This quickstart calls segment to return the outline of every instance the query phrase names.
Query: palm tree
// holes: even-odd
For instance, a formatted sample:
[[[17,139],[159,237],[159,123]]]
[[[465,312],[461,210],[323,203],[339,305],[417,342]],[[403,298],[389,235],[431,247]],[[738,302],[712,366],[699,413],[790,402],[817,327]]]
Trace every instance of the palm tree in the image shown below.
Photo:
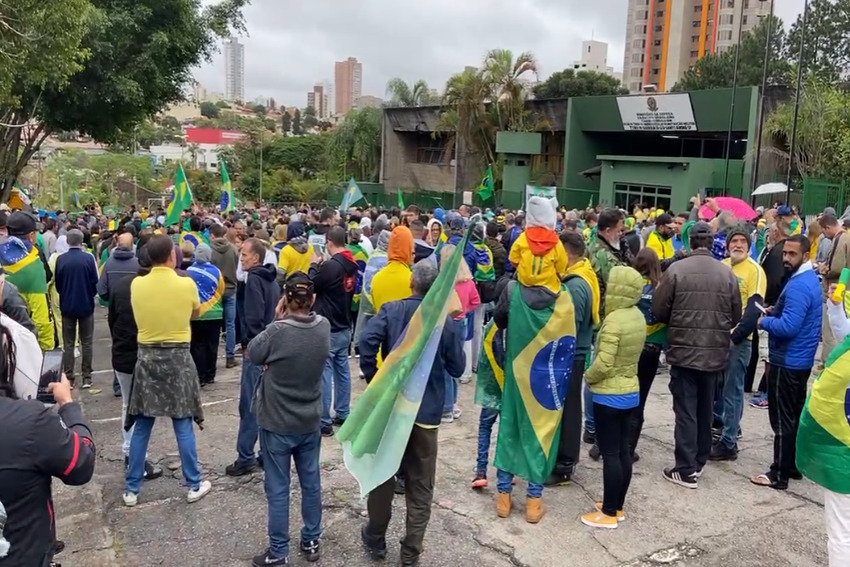
[[[447,81],[443,102],[445,107],[438,125],[439,130],[453,133],[447,149],[447,157],[453,154],[453,148],[460,140],[469,151],[479,154],[490,164],[495,158],[493,145],[495,141],[496,123],[493,121],[487,106],[488,86],[482,74],[473,69],[468,69],[463,72],[454,75]]]
[[[528,114],[524,107],[531,91],[530,78],[537,79],[537,63],[534,55],[529,52],[522,52],[515,60],[511,51],[506,49],[493,49],[486,55],[481,73],[489,89],[488,93],[490,101],[494,103],[500,130],[508,130],[521,131],[528,129]]]
[[[395,78],[388,81],[386,93],[391,98],[387,106],[396,107],[415,107],[428,105],[432,102],[429,88],[427,84],[424,80],[419,80],[410,85],[400,78]]]

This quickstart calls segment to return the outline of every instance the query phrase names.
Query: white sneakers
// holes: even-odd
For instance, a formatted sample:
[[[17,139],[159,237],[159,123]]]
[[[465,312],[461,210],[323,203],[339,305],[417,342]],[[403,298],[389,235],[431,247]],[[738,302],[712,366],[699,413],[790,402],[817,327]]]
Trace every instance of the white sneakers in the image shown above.
[[[211,489],[211,481],[205,480],[200,483],[199,488],[190,490],[187,495],[187,502],[192,503],[197,502],[209,493]]]
[[[207,480],[202,481],[197,489],[190,489],[187,494],[187,503],[194,503],[200,500],[208,494],[211,490],[211,482]],[[125,506],[130,507],[136,506],[138,502],[138,494],[136,494],[125,492],[123,495],[123,501]]]

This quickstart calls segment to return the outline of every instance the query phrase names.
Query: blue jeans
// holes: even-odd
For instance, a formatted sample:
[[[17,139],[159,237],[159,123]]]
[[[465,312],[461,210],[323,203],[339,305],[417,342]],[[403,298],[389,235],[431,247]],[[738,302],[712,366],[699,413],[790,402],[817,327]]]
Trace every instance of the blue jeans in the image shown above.
[[[235,358],[236,333],[235,329],[236,315],[236,298],[235,294],[222,296],[222,305],[224,317],[225,335],[225,350],[227,358]]]
[[[723,407],[723,429],[720,441],[727,449],[737,450],[737,437],[743,412],[744,402],[744,382],[751,354],[752,344],[750,340],[745,340],[739,344],[731,347],[727,366],[724,372]]]
[[[512,493],[512,483],[514,476],[512,473],[505,471],[501,469],[497,469],[497,490],[501,493]],[[543,488],[543,484],[528,482],[527,493],[527,497],[538,498],[542,496]]]
[[[444,372],[445,382],[445,393],[443,411],[444,414],[451,414],[453,411],[453,405],[457,402],[458,388],[458,380],[452,377],[448,372]]]
[[[585,431],[595,434],[596,430],[593,406],[592,394],[587,384],[585,383],[583,392],[584,410],[585,417],[584,424]]]
[[[350,411],[350,403],[351,385],[348,358],[351,332],[349,328],[331,333],[330,342],[330,354],[325,366],[323,374],[322,409],[322,415],[321,422],[323,426],[333,425],[330,413],[332,398],[335,417],[346,420]]]
[[[254,449],[258,439],[258,427],[255,415],[252,410],[253,397],[257,389],[261,368],[245,357],[242,366],[239,405],[239,414],[240,418],[237,439],[237,464],[249,466],[256,464],[257,460]]]
[[[489,454],[489,450],[493,426],[498,418],[500,411],[488,408],[482,408],[480,413],[478,435],[478,448],[477,455],[476,472],[486,474]]]
[[[319,539],[321,532],[322,509],[319,464],[321,436],[319,431],[302,435],[281,435],[261,428],[259,434],[265,474],[264,485],[268,506],[268,531],[270,553],[277,558],[289,556],[289,519],[291,475],[291,461],[294,461],[301,489],[301,508],[302,520],[301,541],[310,541]]]
[[[134,494],[138,494],[143,482],[146,456],[151,434],[155,421],[155,417],[138,416],[134,422],[132,440],[130,445],[129,464],[126,475],[125,491]],[[199,488],[201,481],[201,474],[197,457],[196,442],[193,427],[193,417],[171,419],[175,435],[185,483],[189,488],[195,490]]]

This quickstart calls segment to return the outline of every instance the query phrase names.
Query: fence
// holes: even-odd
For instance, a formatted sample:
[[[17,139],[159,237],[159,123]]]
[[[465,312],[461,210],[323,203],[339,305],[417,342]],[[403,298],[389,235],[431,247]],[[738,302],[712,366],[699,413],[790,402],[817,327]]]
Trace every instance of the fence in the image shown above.
[[[822,212],[825,207],[833,207],[840,216],[848,204],[847,194],[848,190],[848,184],[844,182],[837,182],[821,179],[808,179],[803,182],[802,203],[802,211],[806,214],[818,214]]]

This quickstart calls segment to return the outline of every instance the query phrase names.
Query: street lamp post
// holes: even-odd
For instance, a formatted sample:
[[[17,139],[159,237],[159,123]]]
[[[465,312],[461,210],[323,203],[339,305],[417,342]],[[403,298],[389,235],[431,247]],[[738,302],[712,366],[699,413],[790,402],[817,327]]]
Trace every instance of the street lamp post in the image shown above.
[[[774,0],[770,0],[769,23],[766,37],[763,70],[763,74],[760,92],[759,115],[759,124],[757,132],[757,140],[755,161],[751,188],[754,190],[758,185],[761,156],[761,149],[763,137],[763,130],[766,113],[765,114],[766,89],[768,77],[769,64],[771,51],[770,51],[772,35],[772,31],[775,24],[773,20],[774,12]],[[755,197],[751,196],[751,203]]]
[[[802,85],[803,62],[808,8],[808,0],[805,0],[800,33],[800,42],[798,58],[798,65],[796,87],[794,111],[792,124],[791,137],[789,144],[789,165],[786,180],[786,189],[785,204],[790,203],[791,181],[794,163],[794,155],[796,147],[797,126],[798,122]]]
[[[738,0],[740,7],[737,41],[735,48],[732,91],[727,134],[725,163],[723,189],[725,195],[728,191],[728,184],[729,164],[731,156],[732,134],[734,112],[736,101],[739,60],[740,50],[743,31],[743,22],[744,0]]]

